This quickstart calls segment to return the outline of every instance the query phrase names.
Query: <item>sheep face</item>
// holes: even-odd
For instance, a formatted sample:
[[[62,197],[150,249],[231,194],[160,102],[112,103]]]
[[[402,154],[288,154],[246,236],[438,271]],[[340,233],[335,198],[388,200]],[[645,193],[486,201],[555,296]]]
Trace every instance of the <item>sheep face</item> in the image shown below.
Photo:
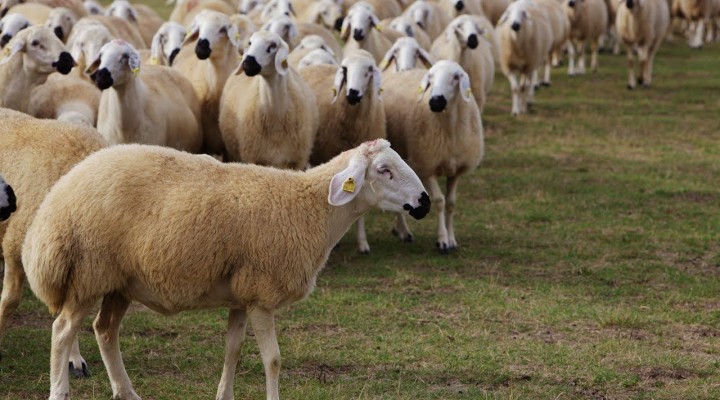
[[[31,24],[23,15],[19,14],[12,14],[4,17],[0,21],[0,47],[4,48],[16,34],[22,30],[27,28],[31,26]]]
[[[375,91],[378,95],[381,83],[381,76],[373,58],[369,53],[363,51],[360,51],[345,58],[337,71],[334,84],[334,89],[335,97],[332,102],[334,103],[340,94],[343,87],[346,86],[346,98],[349,104],[354,106],[361,102],[365,94]]]
[[[304,68],[309,66],[318,65],[337,65],[337,63],[333,56],[321,49],[314,49],[308,53],[300,60],[298,64],[298,68]]]
[[[398,17],[390,21],[389,28],[402,33],[406,36],[411,37],[415,37],[416,33],[412,23],[407,19],[403,17]]]
[[[5,58],[0,63],[3,64],[7,62],[18,53],[22,53],[23,57],[23,64],[25,69],[36,71],[41,74],[49,74],[56,71],[67,75],[76,64],[71,55],[67,52],[63,43],[48,28],[35,26],[24,30],[17,34],[7,45]]]
[[[346,41],[350,36],[351,32],[353,40],[361,42],[369,35],[372,29],[377,27],[379,23],[379,19],[367,5],[362,3],[357,3],[349,10],[348,14],[343,23],[341,31],[341,37]]]
[[[443,60],[436,63],[426,74],[422,80],[420,88],[421,92],[420,101],[431,87],[432,88],[430,96],[429,105],[431,111],[436,113],[444,111],[449,105],[457,100],[459,93],[463,100],[467,102],[472,98],[472,93],[470,85],[470,80],[468,75],[459,64],[449,61]]]
[[[293,43],[294,39],[298,34],[296,26],[292,19],[286,16],[281,16],[270,19],[263,27],[262,30],[266,31],[273,32],[279,36],[287,43]]]
[[[54,8],[50,13],[46,22],[45,26],[53,31],[58,38],[62,41],[67,37],[76,21],[72,12],[65,8],[60,7],[58,8]]]
[[[105,12],[105,16],[113,16],[124,19],[128,21],[133,23],[137,23],[138,21],[137,11],[135,9],[127,0],[115,0]]]
[[[529,20],[529,13],[524,8],[520,6],[522,3],[512,3],[510,7],[506,11],[503,15],[498,22],[498,26],[507,22],[507,23],[511,24],[511,29],[516,32],[520,31],[521,27]]]
[[[15,194],[11,186],[6,183],[2,177],[0,177],[0,221],[4,221],[8,219],[13,212],[17,210],[16,203],[16,199]]]
[[[181,50],[186,33],[185,27],[175,22],[165,22],[160,28],[153,38],[151,46],[151,63],[172,66],[174,59]]]
[[[103,15],[104,11],[102,7],[96,2],[92,0],[86,0],[82,3],[85,9],[89,15]]]
[[[141,62],[139,52],[128,43],[122,40],[116,39],[106,44],[102,47],[98,56],[92,64],[85,71],[96,84],[99,89],[103,90],[113,87],[121,86],[138,74]]]
[[[448,42],[457,39],[457,40],[463,48],[476,49],[479,44],[479,38],[485,34],[485,31],[476,22],[471,16],[461,16],[452,21],[446,32]]]
[[[426,3],[422,1],[414,2],[410,8],[408,8],[407,15],[409,15],[412,21],[416,24],[421,28],[426,30],[429,25],[429,22],[433,12],[432,8]]]
[[[332,206],[341,206],[347,204],[356,199],[371,206],[375,206],[385,211],[401,213],[407,212],[416,219],[421,219],[429,213],[431,202],[419,178],[415,173],[390,146],[389,142],[383,139],[379,139],[375,141],[364,143],[357,148],[343,154],[350,157],[348,167],[334,176],[330,183],[328,201]]]
[[[396,71],[403,71],[415,69],[418,61],[422,62],[429,69],[432,65],[432,58],[418,43],[413,37],[404,37],[398,39],[390,50],[386,54],[380,65],[381,70],[386,70],[394,61]]]
[[[321,50],[327,53],[331,56],[335,55],[333,50],[329,47],[322,37],[315,35],[309,35],[304,37],[297,49],[316,50]]]
[[[23,1],[19,0],[0,0],[0,18],[4,17],[10,9],[11,8],[16,5],[21,3]]]
[[[71,52],[73,58],[84,68],[86,62],[91,62],[97,58],[102,47],[107,43],[113,40],[111,33],[104,26],[98,25],[93,25],[89,26],[85,26],[79,31],[76,26],[73,32],[72,37],[68,42],[72,41]]]
[[[289,52],[288,45],[275,33],[264,31],[258,31],[251,36],[248,48],[244,55],[243,60],[236,73],[242,72],[251,77],[261,74],[264,76],[270,76],[275,74],[284,75],[288,73],[288,64],[287,59]]]
[[[188,43],[197,40],[195,52],[198,59],[203,60],[210,58],[213,54],[217,54],[217,57],[222,57],[224,52],[220,51],[213,52],[214,49],[221,49],[228,45],[233,45],[236,49],[240,47],[239,36],[237,29],[228,16],[218,12],[204,10],[197,15],[194,20],[185,39],[184,43]]]
[[[324,26],[329,29],[341,30],[343,21],[341,5],[332,0],[321,0],[315,2],[310,5],[310,20],[314,23]]]
[[[259,0],[242,0],[240,1],[239,12],[242,14],[247,14],[258,8],[262,7],[265,3],[265,1]]]
[[[261,18],[263,21],[267,21],[275,17],[285,16],[287,17],[296,16],[291,0],[272,0],[266,4],[262,11]]]

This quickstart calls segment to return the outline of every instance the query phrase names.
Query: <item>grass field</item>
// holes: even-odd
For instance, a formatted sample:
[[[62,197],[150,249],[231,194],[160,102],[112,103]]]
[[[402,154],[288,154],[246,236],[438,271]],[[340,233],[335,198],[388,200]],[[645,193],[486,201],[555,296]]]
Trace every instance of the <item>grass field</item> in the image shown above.
[[[655,87],[628,92],[625,88],[625,57],[601,56],[599,74],[573,78],[556,69],[552,88],[540,90],[532,115],[511,118],[508,82],[499,75],[484,115],[487,155],[480,169],[460,183],[456,234],[462,248],[447,257],[435,252],[435,214],[413,225],[415,244],[401,244],[389,233],[393,217],[374,212],[367,221],[372,255],[356,255],[352,233],[334,251],[310,298],[281,311],[276,318],[282,356],[281,396],[292,399],[720,399],[720,94],[720,44],[696,52],[677,42],[663,46],[656,62]],[[137,306],[128,314],[121,332],[121,344],[128,373],[143,399],[213,399],[222,367],[227,310],[188,312],[169,319]],[[0,399],[42,399],[47,397],[51,317],[28,290],[1,347]],[[92,378],[70,381],[74,399],[109,399],[112,393],[88,319],[80,337],[82,351],[92,370]],[[264,374],[254,337],[248,337],[236,382],[236,399],[264,399]]]

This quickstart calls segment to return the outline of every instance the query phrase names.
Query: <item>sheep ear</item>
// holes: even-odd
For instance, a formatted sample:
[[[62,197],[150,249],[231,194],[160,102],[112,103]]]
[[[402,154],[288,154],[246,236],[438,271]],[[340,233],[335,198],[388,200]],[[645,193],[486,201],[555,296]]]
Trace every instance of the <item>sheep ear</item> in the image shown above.
[[[6,47],[4,53],[5,57],[0,61],[0,65],[3,65],[9,62],[13,56],[19,52],[23,51],[25,47],[25,40],[16,38],[11,47]]]
[[[163,53],[161,42],[163,38],[163,34],[158,32],[154,36],[151,45],[151,64],[158,64],[159,61]]]
[[[321,47],[321,48],[332,56],[334,57],[335,55],[334,51],[328,45],[324,44]]]
[[[128,12],[129,12],[128,18],[131,22],[136,23],[138,22],[137,18],[137,14],[136,10],[132,8],[128,8]]]
[[[345,70],[342,66],[339,66],[335,77],[333,89],[334,97],[331,104],[334,104],[337,100],[346,81]]]
[[[353,200],[361,190],[365,180],[365,176],[368,165],[368,160],[363,156],[356,156],[351,159],[348,167],[334,176],[330,182],[328,199],[328,203],[333,206],[341,206],[346,204]]]
[[[239,49],[241,46],[240,40],[241,38],[237,28],[235,25],[230,25],[227,29],[227,35],[229,40],[233,46]]]
[[[187,33],[183,42],[183,45],[194,41],[198,39],[199,33],[199,24],[196,23],[198,22],[193,22],[192,26],[189,29]]]
[[[297,15],[294,9],[294,7],[292,3],[290,2],[288,2],[289,9],[292,16],[297,17]]]
[[[425,50],[423,48],[419,48],[419,58],[426,68],[429,69],[432,67],[433,63],[433,59],[431,55]]]
[[[283,75],[287,75],[289,68],[287,57],[288,59],[289,49],[287,44],[282,41],[276,53],[275,58],[275,68],[278,74]]]
[[[397,44],[395,44],[385,55],[379,65],[379,68],[383,71],[387,70],[387,69],[392,63],[396,56],[396,54]]]
[[[349,37],[350,33],[350,16],[348,15],[343,21],[343,23],[341,29],[340,36],[342,40],[347,41]]]
[[[374,28],[378,30],[378,31],[382,31],[382,27],[380,25],[380,21],[377,16],[373,15],[371,16],[371,20],[372,28]]]
[[[90,75],[97,71],[101,63],[101,55],[98,55],[96,59],[86,68],[85,73],[86,75]]]
[[[430,76],[429,72],[424,75],[424,76],[420,84],[418,91],[419,91],[419,95],[418,102],[420,102],[424,96],[424,95],[430,87],[431,83],[430,80]]]
[[[459,89],[461,93],[462,97],[464,101],[469,102],[473,94],[471,89],[469,76],[467,73],[462,73],[459,84]]]
[[[140,70],[141,60],[138,52],[131,52],[131,53],[128,59],[128,66],[135,76],[136,75],[138,74]]]
[[[498,26],[504,23],[509,17],[509,16],[508,12],[504,12],[501,16],[501,17],[498,22],[497,25]]]
[[[377,95],[379,96],[382,90],[381,89],[382,80],[380,70],[378,67],[374,67],[373,70],[373,84]]]
[[[292,42],[298,34],[297,28],[294,23],[288,26],[288,37]]]

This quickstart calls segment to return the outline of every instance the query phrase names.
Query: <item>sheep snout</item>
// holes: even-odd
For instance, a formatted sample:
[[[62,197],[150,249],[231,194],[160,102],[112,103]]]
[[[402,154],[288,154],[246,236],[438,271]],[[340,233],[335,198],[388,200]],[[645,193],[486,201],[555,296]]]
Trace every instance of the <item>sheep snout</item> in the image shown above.
[[[358,90],[354,89],[349,89],[347,96],[346,95],[349,104],[354,106],[360,103],[363,97]]]
[[[204,60],[209,58],[211,54],[212,50],[211,50],[209,41],[206,39],[200,39],[197,43],[195,50],[195,52],[197,56],[200,60]]]
[[[463,10],[464,8],[464,3],[463,1],[459,1],[454,5],[455,9],[459,12]]]
[[[252,77],[258,75],[261,71],[262,67],[257,61],[255,57],[251,55],[249,55],[243,60],[242,67],[244,71],[247,76]]]
[[[626,7],[629,9],[633,9],[634,3],[634,1],[632,0],[627,0],[626,3]]]
[[[424,218],[430,211],[431,203],[430,199],[427,193],[424,191],[419,199],[419,207],[414,207],[409,204],[405,204],[403,207],[411,216],[417,220]]]
[[[361,29],[354,29],[353,36],[354,39],[359,42],[363,40],[365,36],[363,30]]]
[[[568,3],[568,6],[572,8],[573,7],[575,6],[575,2],[574,0],[570,0]]]
[[[102,69],[94,72],[89,76],[96,84],[96,85],[100,90],[104,90],[110,88],[114,84],[112,76],[110,72],[106,67]]]
[[[52,67],[56,68],[58,72],[66,76],[76,64],[70,53],[66,52],[62,52],[59,57],[58,61],[52,63]]]
[[[512,30],[517,32],[518,31],[520,30],[520,23],[516,22],[513,22],[511,26]]]
[[[447,101],[445,97],[446,96],[441,95],[439,96],[434,96],[431,98],[429,103],[431,111],[437,113],[441,112],[445,110],[447,106]]]
[[[471,49],[475,49],[478,47],[479,43],[476,33],[475,35],[474,33],[470,35],[469,36],[467,40],[467,46]]]
[[[64,40],[64,31],[63,33],[62,27],[59,26],[54,28],[54,33],[61,41]]]
[[[0,47],[5,47],[5,46],[12,38],[13,37],[9,34],[4,34],[0,39]]]

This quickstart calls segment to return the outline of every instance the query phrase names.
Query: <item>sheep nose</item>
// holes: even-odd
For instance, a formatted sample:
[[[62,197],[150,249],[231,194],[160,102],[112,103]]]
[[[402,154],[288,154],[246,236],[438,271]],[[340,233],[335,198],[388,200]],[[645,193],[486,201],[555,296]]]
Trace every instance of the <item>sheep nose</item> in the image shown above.
[[[429,103],[431,111],[436,112],[436,113],[444,111],[447,106],[447,101],[443,95],[439,95],[441,96],[434,96],[430,99]]]
[[[6,220],[11,216],[9,215],[17,210],[16,201],[17,200],[14,192],[11,186],[5,185],[4,189],[8,204],[2,208],[0,208],[0,221]]]
[[[405,204],[402,208],[408,211],[411,216],[417,220],[424,218],[430,211],[431,203],[430,199],[427,193],[423,191],[419,200],[420,207],[413,207],[409,204]]]
[[[340,18],[337,18],[334,24],[334,29],[338,31],[341,31],[344,20],[343,17],[338,17]]]
[[[0,39],[0,47],[5,47],[5,46],[12,38],[13,37],[9,34],[4,34]]]
[[[179,48],[175,48],[171,53],[168,60],[169,65],[172,66],[173,62],[175,58],[178,54],[180,50]]]
[[[478,47],[479,41],[478,43],[478,38],[476,34],[472,34],[468,36],[467,44],[470,49],[474,49]]]
[[[244,60],[242,64],[243,69],[246,75],[251,77],[259,74],[262,68],[253,55],[248,55]]]
[[[462,11],[464,8],[464,2],[462,1],[458,1],[455,5],[455,9],[458,11]]]
[[[54,33],[61,41],[64,40],[64,33],[61,26],[60,28],[59,26],[54,28]]]
[[[357,41],[362,41],[364,38],[364,34],[362,30],[360,29],[355,29],[354,31],[353,38]]]
[[[363,97],[358,90],[352,89],[351,88],[348,92],[347,96],[346,96],[349,103],[350,104],[354,106],[360,103]]]
[[[520,24],[517,22],[513,22],[511,26],[512,30],[517,32],[518,31],[520,30]]]
[[[197,56],[200,60],[204,60],[209,58],[211,54],[212,50],[211,50],[209,41],[206,39],[200,39],[197,44],[195,50]]]
[[[100,90],[104,90],[110,88],[114,84],[111,74],[107,68],[102,69],[97,71],[93,73],[90,77],[95,81],[96,85]]]
[[[574,0],[570,0],[568,3],[569,8],[570,7],[574,7],[575,6],[575,2]]]
[[[633,0],[627,0],[626,2],[626,6],[628,9],[632,9],[634,5],[634,4]]]
[[[57,69],[57,71],[66,76],[76,64],[69,52],[62,52],[59,57],[58,61],[52,63],[52,66]]]

